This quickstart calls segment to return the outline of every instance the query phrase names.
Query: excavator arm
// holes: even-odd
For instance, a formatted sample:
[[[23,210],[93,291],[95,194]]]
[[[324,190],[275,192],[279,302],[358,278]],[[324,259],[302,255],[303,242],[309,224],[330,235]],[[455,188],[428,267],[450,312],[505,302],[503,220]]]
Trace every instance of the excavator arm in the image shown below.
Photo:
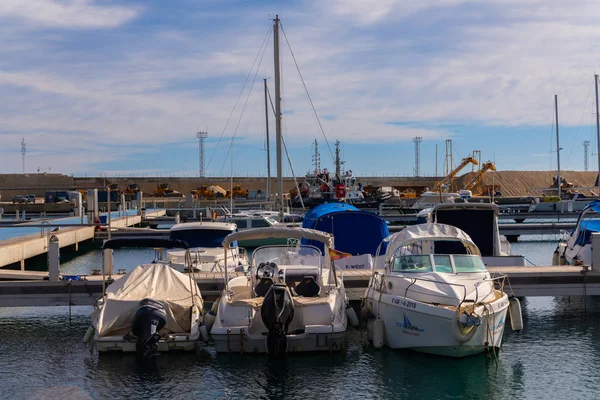
[[[460,164],[455,168],[445,177],[443,179],[436,183],[435,187],[435,191],[441,191],[442,187],[446,186],[452,183],[457,174],[466,166],[470,163],[475,164],[473,165],[478,165],[478,161],[473,157],[467,157],[462,159]]]
[[[483,177],[489,170],[496,171],[496,168],[493,162],[489,161],[482,165],[482,168],[475,175],[467,184],[465,187],[465,190],[471,190],[477,186],[481,186],[481,182],[483,178]]]

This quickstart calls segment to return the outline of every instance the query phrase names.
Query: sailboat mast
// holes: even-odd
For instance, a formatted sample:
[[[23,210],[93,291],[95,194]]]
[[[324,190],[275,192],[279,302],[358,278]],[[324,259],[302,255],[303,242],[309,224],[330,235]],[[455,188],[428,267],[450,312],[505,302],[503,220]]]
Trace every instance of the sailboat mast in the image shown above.
[[[599,110],[598,87],[598,75],[596,74],[594,75],[595,83],[596,105],[596,114],[597,136],[597,144],[598,148],[597,152],[598,162],[598,173],[599,173],[597,182],[596,183],[599,187],[600,185],[600,117]]]
[[[279,43],[279,19],[277,15],[274,21],[274,63],[275,91],[276,137],[277,169],[277,178],[279,202],[279,216],[281,221],[283,221],[284,204],[283,191],[282,160],[282,142],[281,121],[282,119],[281,112],[280,77]]]
[[[266,198],[269,203],[271,200],[271,182],[270,159],[270,142],[269,133],[268,110],[268,95],[267,80],[268,79],[264,78],[264,86],[265,108],[266,134],[266,140],[267,162],[267,169]]]
[[[341,180],[341,169],[340,150],[340,143],[338,139],[335,144],[336,149],[335,152],[335,161],[336,175],[336,179]]]
[[[557,188],[559,200],[561,199],[561,185],[560,164],[560,151],[561,149],[559,143],[559,130],[558,109],[558,105],[557,96],[555,93],[555,104],[556,126],[556,133],[557,155]]]

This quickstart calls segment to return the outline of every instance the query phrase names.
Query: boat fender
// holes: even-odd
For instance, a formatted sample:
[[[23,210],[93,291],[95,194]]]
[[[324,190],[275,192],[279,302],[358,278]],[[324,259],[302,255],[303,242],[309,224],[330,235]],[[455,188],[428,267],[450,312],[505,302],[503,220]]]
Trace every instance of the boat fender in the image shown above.
[[[209,339],[209,335],[208,330],[206,325],[202,325],[199,327],[199,331],[203,341],[207,343]]]
[[[373,330],[375,319],[368,319],[367,322],[367,338],[370,343],[373,339]]]
[[[384,343],[384,324],[383,320],[379,319],[376,319],[373,324],[373,346],[378,349],[382,347]]]
[[[480,326],[467,326],[460,322],[460,318],[459,313],[456,313],[454,319],[451,323],[452,327],[452,333],[455,340],[460,343],[465,343],[472,339],[475,334]]]
[[[371,315],[370,309],[367,304],[367,302],[365,302],[365,303],[361,309],[360,316],[361,320],[367,320]]]
[[[84,335],[83,340],[84,343],[89,343],[93,337],[95,330],[93,326],[89,326]]]
[[[515,297],[512,297],[509,301],[509,312],[511,324],[511,328],[515,331],[520,331],[523,329],[523,325],[522,312],[519,300]]]
[[[355,311],[350,305],[347,305],[346,310],[348,321],[352,327],[356,327],[359,325],[359,321]]]
[[[552,265],[556,266],[559,265],[559,249],[557,246],[557,249],[553,252],[552,261]]]
[[[213,325],[216,318],[216,316],[212,310],[210,312],[204,315],[204,326],[205,326],[208,333],[210,333],[211,330]]]

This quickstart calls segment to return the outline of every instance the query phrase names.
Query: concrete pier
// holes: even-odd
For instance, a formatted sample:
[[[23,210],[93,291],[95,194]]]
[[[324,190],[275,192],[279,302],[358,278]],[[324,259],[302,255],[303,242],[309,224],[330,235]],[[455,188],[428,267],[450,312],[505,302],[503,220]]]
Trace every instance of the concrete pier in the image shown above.
[[[48,249],[48,241],[50,236],[53,235],[57,237],[61,248],[74,245],[78,251],[78,245],[83,242],[89,240],[94,239],[95,231],[95,227],[87,225],[79,226],[74,226],[65,222],[69,226],[65,227],[60,227],[60,220],[53,220],[51,225],[39,228],[39,232],[12,237],[4,240],[0,240],[0,267],[17,263],[21,263],[21,269],[24,270],[25,260],[46,253]],[[121,228],[136,225],[141,223],[143,217],[136,215],[111,218],[111,228]],[[152,217],[165,215],[165,210],[153,210],[147,212],[147,216]],[[31,225],[24,225],[24,227],[31,228]],[[4,229],[19,229],[17,228],[1,228]]]

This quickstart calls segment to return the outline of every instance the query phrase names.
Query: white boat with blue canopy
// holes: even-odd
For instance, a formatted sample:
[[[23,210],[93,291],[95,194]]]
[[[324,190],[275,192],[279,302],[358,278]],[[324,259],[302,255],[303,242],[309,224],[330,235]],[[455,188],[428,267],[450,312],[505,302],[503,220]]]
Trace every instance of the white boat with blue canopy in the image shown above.
[[[329,233],[335,237],[335,250],[346,254],[340,254],[334,261],[337,267],[343,270],[350,269],[373,269],[373,260],[380,246],[384,253],[387,245],[383,240],[390,235],[387,223],[379,216],[373,213],[361,210],[351,205],[342,203],[326,203],[312,209],[303,217],[302,228],[314,229]],[[303,239],[303,244],[313,245],[322,250],[324,246],[317,241]]]
[[[592,265],[592,235],[596,233],[600,233],[600,201],[596,200],[586,206],[579,215],[576,227],[572,232],[562,232],[562,237],[553,256],[553,265]]]
[[[365,296],[365,312],[370,313],[374,319],[370,324],[375,345],[386,345],[392,348],[404,348],[439,355],[461,357],[482,352],[488,349],[500,347],[509,303],[508,296],[503,290],[504,276],[492,277],[486,269],[478,247],[465,232],[453,226],[436,223],[429,223],[411,226],[386,238],[387,251],[380,256],[385,269],[374,271]],[[454,251],[450,253],[442,251],[450,242]]]
[[[229,234],[223,242],[226,258],[231,244],[239,240],[286,238],[295,239],[294,244],[265,246],[255,249],[252,260],[248,275],[230,278],[226,270],[225,288],[219,300],[216,318],[210,332],[218,352],[247,353],[267,353],[271,355],[281,355],[294,352],[326,351],[330,352],[339,350],[343,347],[347,321],[346,309],[347,301],[341,273],[337,273],[329,257],[329,249],[333,247],[333,238],[330,234],[310,229],[279,227],[255,229]],[[317,241],[325,246],[322,253],[317,247],[299,243],[304,238]]]

